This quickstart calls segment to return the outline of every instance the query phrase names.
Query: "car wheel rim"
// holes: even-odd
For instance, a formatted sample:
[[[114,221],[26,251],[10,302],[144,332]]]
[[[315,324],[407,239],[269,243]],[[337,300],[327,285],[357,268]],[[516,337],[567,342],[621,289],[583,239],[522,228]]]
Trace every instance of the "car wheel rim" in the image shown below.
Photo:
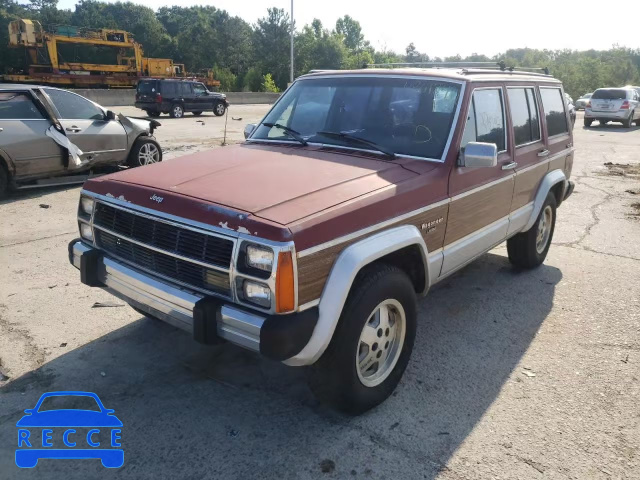
[[[152,143],[145,143],[139,150],[138,158],[141,165],[146,165],[156,163],[160,161],[160,152],[156,145]]]
[[[356,371],[362,384],[367,387],[374,387],[385,381],[393,370],[402,352],[406,330],[406,316],[403,307],[397,300],[387,299],[379,304],[368,318],[361,333],[356,351],[355,360]]]
[[[179,107],[174,107],[174,116],[177,117],[181,117],[182,115],[182,109]]]
[[[536,241],[536,249],[539,254],[543,253],[549,241],[552,223],[553,215],[553,211],[551,206],[547,205],[543,211],[538,224],[538,229]]]
[[[216,112],[221,115],[223,112],[224,114],[224,106],[222,104],[218,104],[216,107]]]

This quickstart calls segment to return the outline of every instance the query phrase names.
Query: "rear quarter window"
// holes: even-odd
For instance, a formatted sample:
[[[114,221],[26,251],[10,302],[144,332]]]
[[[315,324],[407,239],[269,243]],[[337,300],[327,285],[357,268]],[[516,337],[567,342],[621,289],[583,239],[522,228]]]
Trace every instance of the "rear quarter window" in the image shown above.
[[[43,119],[44,117],[35,105],[30,97],[25,94],[9,92],[0,92],[0,120],[15,119]]]
[[[562,93],[560,88],[541,87],[540,92],[547,125],[548,135],[550,137],[568,132],[567,118],[565,111],[565,103],[563,99]]]

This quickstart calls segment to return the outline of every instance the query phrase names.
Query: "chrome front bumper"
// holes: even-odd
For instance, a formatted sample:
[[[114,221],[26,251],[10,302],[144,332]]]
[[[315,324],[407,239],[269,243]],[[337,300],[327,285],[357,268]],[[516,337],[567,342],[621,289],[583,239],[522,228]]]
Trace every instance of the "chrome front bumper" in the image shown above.
[[[97,283],[96,285],[135,307],[149,314],[193,334],[194,326],[194,308],[197,302],[203,299],[204,295],[191,292],[158,280],[147,274],[103,255],[96,259],[97,267],[95,273]],[[259,352],[261,330],[267,318],[232,306],[223,304],[220,308],[216,323],[217,336],[245,348]],[[98,250],[79,241],[73,241],[69,247],[69,261],[80,270],[82,266],[81,256]]]

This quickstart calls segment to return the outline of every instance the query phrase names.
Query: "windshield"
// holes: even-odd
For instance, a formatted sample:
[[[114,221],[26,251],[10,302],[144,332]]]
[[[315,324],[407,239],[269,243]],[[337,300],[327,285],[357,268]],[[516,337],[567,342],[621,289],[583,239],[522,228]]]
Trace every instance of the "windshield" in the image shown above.
[[[298,80],[287,92],[266,117],[265,122],[285,126],[296,131],[307,141],[325,144],[372,150],[362,145],[356,145],[344,138],[323,135],[318,132],[345,133],[374,143],[387,150],[399,154],[436,159],[442,157],[453,121],[460,93],[460,85],[452,82],[409,78],[385,78],[369,76],[355,77],[335,77]],[[282,128],[260,125],[250,138],[274,140],[292,141],[291,137]]]
[[[626,99],[627,91],[623,89],[599,89],[592,94],[592,99],[600,99],[615,100]]]

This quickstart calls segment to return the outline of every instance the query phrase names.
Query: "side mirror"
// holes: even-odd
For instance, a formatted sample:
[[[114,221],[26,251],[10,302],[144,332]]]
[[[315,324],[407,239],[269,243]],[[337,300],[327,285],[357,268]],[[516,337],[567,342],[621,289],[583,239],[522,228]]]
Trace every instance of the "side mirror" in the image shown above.
[[[244,131],[244,138],[247,139],[253,132],[256,129],[257,125],[255,124],[249,124],[245,126]]]
[[[111,110],[107,110],[105,115],[107,120],[115,120],[116,118],[116,114]]]
[[[459,166],[468,167],[495,167],[497,164],[497,145],[492,143],[473,142],[469,142],[461,153],[459,161]]]

